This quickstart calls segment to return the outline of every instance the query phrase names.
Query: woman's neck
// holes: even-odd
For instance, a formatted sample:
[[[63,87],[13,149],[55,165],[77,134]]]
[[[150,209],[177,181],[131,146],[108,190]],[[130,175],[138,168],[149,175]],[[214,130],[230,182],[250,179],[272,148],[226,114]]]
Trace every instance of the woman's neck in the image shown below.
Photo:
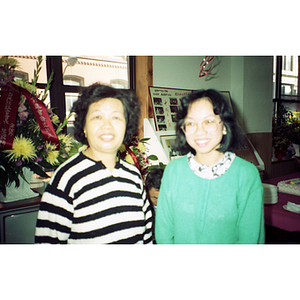
[[[92,148],[88,148],[84,153],[84,155],[90,158],[95,161],[100,161],[112,172],[115,167],[116,163],[118,159],[117,157],[117,153],[100,153],[95,151],[94,152]]]
[[[217,162],[224,157],[225,154],[223,152],[215,151],[216,152],[205,154],[196,154],[194,157],[194,158],[196,161],[197,162],[207,166],[211,166]]]

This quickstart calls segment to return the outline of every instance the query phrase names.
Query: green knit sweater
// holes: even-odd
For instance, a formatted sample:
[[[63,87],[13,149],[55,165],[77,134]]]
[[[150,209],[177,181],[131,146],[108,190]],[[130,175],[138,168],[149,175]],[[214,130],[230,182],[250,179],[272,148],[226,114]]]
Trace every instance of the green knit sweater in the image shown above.
[[[264,203],[263,188],[257,168],[250,163],[236,156],[233,162],[227,171],[219,177],[211,180],[201,178],[193,173],[188,164],[187,155],[170,162],[164,172],[158,200],[155,228],[155,236],[158,244],[223,244],[227,243],[231,244],[238,243],[247,244],[264,243],[265,238],[264,225]]]

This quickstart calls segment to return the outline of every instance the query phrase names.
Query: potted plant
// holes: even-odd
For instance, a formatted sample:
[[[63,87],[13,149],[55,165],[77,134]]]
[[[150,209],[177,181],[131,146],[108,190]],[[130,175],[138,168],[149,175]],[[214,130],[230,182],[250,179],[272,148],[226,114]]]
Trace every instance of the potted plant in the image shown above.
[[[150,138],[146,138],[140,139],[138,136],[134,135],[130,140],[128,143],[124,144],[123,143],[119,149],[119,156],[123,159],[131,164],[136,166],[139,170],[141,174],[143,179],[145,179],[145,177],[148,171],[152,168],[156,167],[158,166],[152,166],[150,161],[157,161],[158,157],[155,155],[148,155],[148,150],[146,146],[147,142]],[[159,162],[159,166],[164,169],[165,165],[163,163]]]
[[[291,114],[291,112],[287,110],[281,102],[278,102],[277,111],[277,115],[273,114],[272,125],[272,132],[273,136],[272,143],[273,149],[275,156],[278,160],[278,161],[282,161],[283,157],[287,154],[287,150],[289,146],[290,142],[288,138],[287,137],[287,133],[288,129],[287,127]]]
[[[296,152],[295,156],[300,156],[299,146],[300,144],[300,123],[292,114],[292,116],[287,127],[287,137],[292,144]]]

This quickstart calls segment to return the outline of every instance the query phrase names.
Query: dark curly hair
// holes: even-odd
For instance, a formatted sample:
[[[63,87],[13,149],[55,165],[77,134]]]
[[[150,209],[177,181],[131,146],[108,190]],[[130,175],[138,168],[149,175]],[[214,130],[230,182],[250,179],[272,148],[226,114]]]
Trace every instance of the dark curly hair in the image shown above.
[[[125,89],[118,89],[105,85],[99,83],[95,83],[83,89],[81,94],[79,98],[73,105],[72,110],[75,114],[74,129],[74,137],[80,142],[84,144],[88,145],[88,142],[85,136],[84,132],[84,128],[86,121],[86,116],[89,108],[91,104],[97,102],[102,99],[107,98],[113,98],[117,99],[121,101],[123,105],[125,118],[126,122],[126,129],[124,138],[123,142],[126,143],[137,131],[139,123],[140,113],[140,103],[137,97],[133,91]]]
[[[149,192],[151,188],[154,188],[159,190],[161,185],[161,180],[163,175],[164,169],[158,167],[156,168],[150,169],[146,177],[145,183],[146,189]]]
[[[175,149],[183,154],[191,152],[195,155],[196,153],[194,149],[187,143],[185,135],[181,128],[182,124],[183,125],[189,109],[192,103],[203,98],[207,99],[211,102],[213,106],[213,110],[216,115],[219,115],[227,131],[227,135],[223,135],[220,146],[217,150],[224,153],[224,152],[229,151],[233,152],[244,146],[245,140],[245,136],[240,128],[237,123],[232,110],[228,102],[221,93],[213,89],[209,89],[207,90],[198,90],[191,93],[185,96],[181,100],[181,104],[176,116],[176,130],[177,136],[175,142]]]

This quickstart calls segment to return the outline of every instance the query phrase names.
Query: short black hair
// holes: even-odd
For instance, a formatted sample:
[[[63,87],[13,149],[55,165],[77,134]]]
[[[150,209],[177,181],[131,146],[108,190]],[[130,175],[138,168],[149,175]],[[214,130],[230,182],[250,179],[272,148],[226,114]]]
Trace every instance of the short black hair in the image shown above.
[[[157,167],[159,168],[156,168],[150,169],[146,177],[145,183],[146,189],[149,192],[151,188],[160,189],[161,181],[163,175],[164,169]]]
[[[245,142],[245,136],[242,131],[238,125],[236,120],[232,109],[228,102],[221,93],[213,89],[206,89],[208,90],[201,89],[188,94],[181,99],[181,104],[177,113],[176,118],[176,131],[175,150],[180,151],[183,155],[191,152],[195,155],[196,153],[194,149],[187,143],[185,135],[181,127],[183,125],[189,109],[192,104],[197,101],[204,98],[210,101],[213,106],[213,110],[216,115],[219,115],[227,131],[227,135],[223,135],[220,146],[217,150],[224,153],[224,152],[229,151],[234,152],[240,148],[242,148]]]
[[[141,105],[136,95],[133,91],[126,89],[118,89],[105,85],[99,83],[95,83],[83,89],[81,94],[77,101],[73,105],[72,110],[75,114],[74,129],[74,137],[80,142],[84,144],[88,145],[88,142],[86,138],[84,133],[84,129],[86,121],[86,116],[88,112],[89,106],[93,103],[106,98],[113,98],[117,99],[121,101],[123,105],[125,118],[126,122],[126,129],[124,138],[123,143],[126,143],[133,135],[137,133],[141,111],[140,110]]]

